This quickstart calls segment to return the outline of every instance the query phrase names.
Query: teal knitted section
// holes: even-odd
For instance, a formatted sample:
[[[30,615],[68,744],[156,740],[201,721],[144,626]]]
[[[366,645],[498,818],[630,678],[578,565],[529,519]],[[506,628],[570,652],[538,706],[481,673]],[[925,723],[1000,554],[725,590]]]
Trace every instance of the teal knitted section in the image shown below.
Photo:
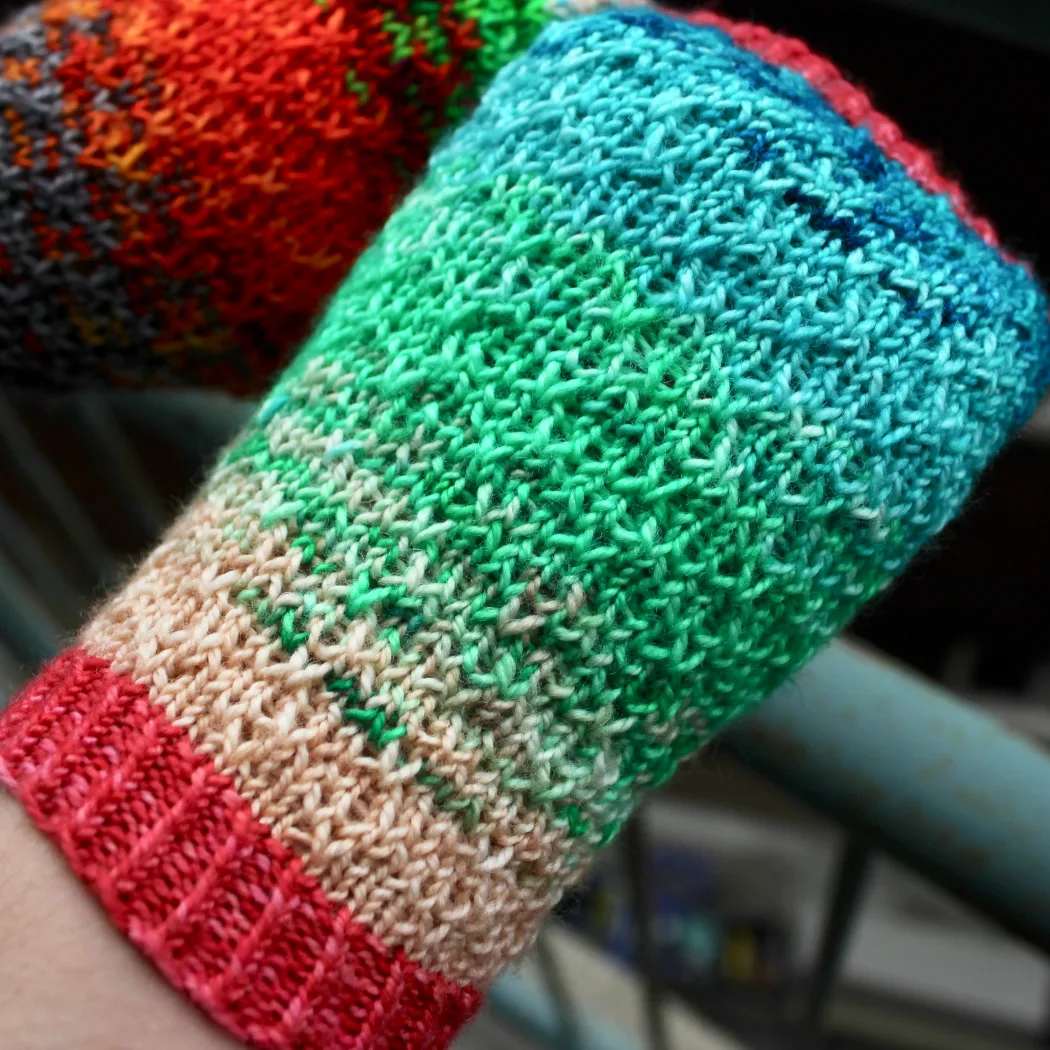
[[[240,596],[289,651],[320,662],[344,712],[472,828],[491,807],[533,808],[589,846],[605,841],[623,822],[640,790],[666,780],[681,759],[782,681],[852,617],[960,508],[975,478],[1043,389],[1049,346],[1045,301],[1023,268],[1008,262],[824,104],[800,77],[774,70],[714,30],[685,27],[651,14],[615,14],[554,27],[496,80],[473,119],[436,155],[427,174],[335,297],[322,324],[258,415],[215,485],[296,549],[295,576]]]

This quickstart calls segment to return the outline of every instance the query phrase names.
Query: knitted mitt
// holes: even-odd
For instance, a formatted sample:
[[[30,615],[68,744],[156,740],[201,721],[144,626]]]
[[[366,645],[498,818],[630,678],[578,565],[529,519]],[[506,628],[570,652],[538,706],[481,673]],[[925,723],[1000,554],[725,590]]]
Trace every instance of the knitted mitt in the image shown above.
[[[300,340],[322,299],[334,290],[371,235],[380,228],[409,179],[423,167],[437,133],[463,113],[493,72],[525,47],[548,17],[548,0],[49,0],[0,32],[0,382],[45,386],[154,381],[221,384],[236,392],[265,389],[270,372]]]
[[[905,146],[887,122],[856,128],[807,80],[735,45],[725,33],[649,14],[617,14],[558,24],[497,78],[474,118],[453,137],[332,301],[318,329],[167,539],[68,652],[27,688],[0,727],[1,775],[122,927],[169,978],[236,1035],[259,1048],[443,1048],[501,967],[525,948],[552,903],[623,823],[638,795],[798,667],[958,511],[979,471],[1031,409],[1047,378],[1050,338],[1041,292],[920,164],[915,178],[888,152]]]

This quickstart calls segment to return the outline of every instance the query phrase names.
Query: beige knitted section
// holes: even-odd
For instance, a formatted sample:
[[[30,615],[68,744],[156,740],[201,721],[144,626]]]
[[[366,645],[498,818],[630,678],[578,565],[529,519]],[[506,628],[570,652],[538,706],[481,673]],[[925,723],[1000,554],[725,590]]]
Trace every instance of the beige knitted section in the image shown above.
[[[388,944],[402,947],[411,958],[458,981],[484,986],[530,943],[536,927],[577,869],[564,831],[546,827],[541,813],[518,819],[518,808],[486,811],[478,827],[468,833],[456,815],[442,811],[415,778],[419,763],[399,764],[393,745],[376,756],[362,731],[346,723],[324,681],[332,666],[311,659],[305,646],[289,657],[272,632],[259,630],[250,611],[234,597],[245,588],[272,579],[281,586],[296,573],[280,525],[253,546],[233,537],[243,520],[221,501],[205,499],[190,508],[120,594],[108,602],[82,634],[81,644],[150,689],[152,697],[234,781],[278,839],[296,853],[334,901],[344,902]],[[460,759],[454,745],[440,758],[446,771]]]
[[[607,733],[591,736],[585,761],[573,752],[581,741],[558,713],[577,683],[556,655],[529,641],[527,660],[532,669],[527,691],[512,698],[472,685],[462,666],[463,625],[478,601],[491,602],[494,584],[475,575],[467,555],[443,548],[442,527],[429,509],[413,513],[404,490],[391,492],[378,477],[341,450],[346,433],[316,434],[298,427],[293,416],[275,419],[267,429],[271,455],[324,464],[324,510],[351,515],[359,531],[374,530],[388,539],[396,531],[406,549],[402,565],[393,570],[386,562],[389,546],[360,542],[352,553],[356,572],[367,564],[380,565],[383,584],[404,588],[404,594],[441,610],[434,620],[401,638],[395,652],[372,615],[350,618],[345,608],[354,580],[346,567],[346,550],[327,548],[323,529],[307,532],[330,568],[319,576],[302,563],[303,551],[287,541],[304,534],[297,519],[302,503],[289,497],[279,475],[235,463],[222,466],[212,478],[210,493],[228,512],[229,534],[253,548],[268,544],[274,547],[267,577],[251,581],[275,610],[314,611],[301,624],[308,659],[354,681],[360,698],[371,708],[384,707],[390,724],[403,728],[401,754],[424,762],[427,773],[454,789],[457,801],[480,815],[480,823],[535,827],[536,794],[545,788],[536,771],[573,765],[573,803],[594,830],[571,841],[582,857],[598,847],[609,815],[609,790],[621,782],[620,759]],[[550,615],[563,610],[582,636],[603,621],[589,609],[581,587],[571,591],[564,603],[542,593],[537,577],[502,608],[494,628],[469,639],[493,668],[520,639],[532,639]],[[419,463],[441,453],[440,443],[399,446],[395,457]],[[514,515],[514,509],[492,507],[478,516],[482,525]],[[322,368],[306,372],[312,390],[326,387]],[[373,439],[366,428],[357,428],[354,440],[367,447]],[[652,729],[657,740],[676,729],[661,722]]]

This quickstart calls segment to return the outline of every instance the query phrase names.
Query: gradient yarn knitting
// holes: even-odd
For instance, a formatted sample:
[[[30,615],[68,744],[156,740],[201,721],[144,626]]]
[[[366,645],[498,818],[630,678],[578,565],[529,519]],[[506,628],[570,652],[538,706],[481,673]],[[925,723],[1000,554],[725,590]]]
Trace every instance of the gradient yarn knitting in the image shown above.
[[[542,0],[48,0],[0,32],[0,377],[4,382],[45,386],[154,381],[220,384],[236,392],[265,389],[272,371],[301,340],[321,301],[331,292],[422,167],[440,130],[460,119],[492,74],[527,45],[550,16]]]
[[[768,692],[838,630],[957,512],[975,477],[1046,383],[1047,307],[1029,277],[964,226],[946,198],[927,194],[798,78],[732,46],[722,34],[646,13],[553,28],[488,94],[476,118],[451,141],[331,304],[325,322],[261,408],[254,426],[209,490],[258,549],[279,533],[291,562],[278,592],[269,573],[248,577],[237,599],[293,653],[323,667],[348,719],[363,727],[380,752],[389,745],[474,827],[505,800],[594,848],[617,831],[640,788],[660,782],[725,721]],[[471,774],[432,753],[419,734],[453,725]]]
[[[441,1046],[503,964],[526,948],[549,907],[623,822],[637,798],[734,717],[769,692],[847,622],[960,508],[975,478],[1046,386],[1050,344],[1045,301],[1030,277],[957,213],[957,199],[925,189],[801,76],[738,47],[722,32],[639,12],[554,25],[494,82],[472,120],[453,136],[331,302],[323,321],[169,537],[83,633],[81,647],[31,685],[3,726],[0,771],[140,945],[190,994],[240,1036],[261,1046]],[[291,898],[313,901],[308,937],[285,911]],[[265,994],[253,995],[250,974],[266,973]]]

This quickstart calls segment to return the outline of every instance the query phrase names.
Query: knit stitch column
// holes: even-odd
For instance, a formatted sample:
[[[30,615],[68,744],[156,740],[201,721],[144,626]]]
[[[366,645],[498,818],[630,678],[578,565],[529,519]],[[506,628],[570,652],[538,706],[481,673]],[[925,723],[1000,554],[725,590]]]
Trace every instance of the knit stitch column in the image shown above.
[[[738,34],[649,14],[621,13],[554,25],[496,81],[332,299],[322,322],[161,546],[0,722],[0,773],[121,926],[168,977],[235,1034],[258,1048],[445,1047],[500,969],[526,949],[549,908],[623,824],[639,795],[809,659],[961,509],[976,476],[1031,410],[1046,384],[1050,347],[1046,302],[1025,268],[1004,255],[961,194],[855,92],[841,114],[842,81],[795,43]]]

